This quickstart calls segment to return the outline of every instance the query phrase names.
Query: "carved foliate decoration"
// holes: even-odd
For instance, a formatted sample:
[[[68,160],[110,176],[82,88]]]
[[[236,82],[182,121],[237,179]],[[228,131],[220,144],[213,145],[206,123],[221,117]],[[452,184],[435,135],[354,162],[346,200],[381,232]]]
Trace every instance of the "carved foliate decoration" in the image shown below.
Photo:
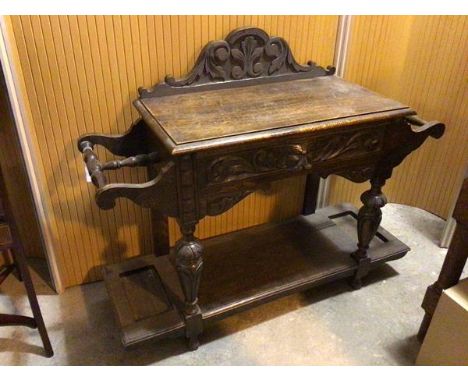
[[[383,132],[379,130],[374,131],[365,130],[345,134],[319,137],[310,142],[306,142],[258,149],[241,153],[218,157],[208,163],[207,184],[222,183],[241,179],[258,174],[283,170],[294,171],[310,170],[314,163],[337,159],[343,159],[369,153],[376,152],[382,148]]]
[[[194,86],[216,82],[222,82],[280,76],[303,73],[308,77],[314,77],[334,74],[335,70],[333,67],[323,68],[310,61],[305,65],[298,64],[294,58],[287,41],[280,37],[271,37],[264,31],[258,28],[241,28],[231,32],[225,40],[213,41],[207,44],[199,55],[194,67],[187,76],[179,79],[169,76],[165,77],[165,82],[152,89],[140,89],[140,96],[145,97],[157,92],[157,88],[177,88]]]
[[[178,216],[179,211],[176,200],[172,196],[176,191],[176,180],[175,165],[173,161],[168,161],[160,166],[156,177],[147,182],[140,184],[131,184],[121,183],[111,184],[99,189],[96,194],[96,202],[100,208],[106,210],[114,207],[117,198],[126,198],[143,207],[157,210],[166,215],[173,217]]]

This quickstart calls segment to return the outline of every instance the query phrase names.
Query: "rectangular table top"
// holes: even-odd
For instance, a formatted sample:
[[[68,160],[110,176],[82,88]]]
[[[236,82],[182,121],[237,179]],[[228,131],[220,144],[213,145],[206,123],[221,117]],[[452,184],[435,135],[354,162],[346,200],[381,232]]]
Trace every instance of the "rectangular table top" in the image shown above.
[[[415,114],[409,107],[334,76],[312,78],[262,84],[241,87],[193,92],[184,94],[171,95],[138,99],[135,104],[148,125],[157,130],[158,135],[166,135],[173,152],[182,151],[186,152],[220,145],[229,142],[239,143],[250,140],[253,136],[269,137],[286,133],[292,134],[345,125],[351,125],[368,121],[374,121]]]

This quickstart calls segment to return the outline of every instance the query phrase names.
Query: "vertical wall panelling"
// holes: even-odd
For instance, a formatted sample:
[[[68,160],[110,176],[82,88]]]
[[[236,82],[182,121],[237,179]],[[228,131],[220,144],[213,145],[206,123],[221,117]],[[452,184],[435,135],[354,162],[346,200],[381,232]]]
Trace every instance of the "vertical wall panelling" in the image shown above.
[[[344,15],[339,18],[338,28],[336,38],[334,61],[334,65],[336,69],[336,76],[343,77],[345,71],[348,47],[351,27],[352,20],[352,16],[348,15]],[[322,208],[328,205],[328,201],[330,190],[330,183],[331,177],[327,177],[326,179],[321,178],[319,184],[317,196],[317,208]]]
[[[76,147],[76,137],[86,132],[123,133],[138,116],[131,103],[137,96],[137,87],[147,87],[161,81],[166,74],[181,76],[192,67],[200,50],[208,41],[225,37],[228,32],[236,27],[252,25],[264,28],[269,34],[286,37],[298,61],[303,63],[312,59],[325,66],[333,62],[338,16],[209,16],[13,16],[9,17],[17,56],[13,65],[21,75],[24,86],[23,102],[28,112],[30,138],[37,152],[35,167],[40,176],[38,192],[48,212],[47,221],[53,237],[53,250],[58,261],[58,271],[65,287],[100,279],[100,265],[151,251],[151,240],[149,212],[123,200],[111,211],[100,211],[95,204],[93,187],[85,183],[83,165]],[[294,178],[274,184],[268,193],[258,192],[248,197],[232,210],[218,217],[203,219],[198,228],[199,237],[211,236],[272,220],[283,219],[298,213],[302,203],[304,178]],[[125,169],[123,173],[110,176],[113,181],[142,182],[145,178],[144,172]],[[170,239],[173,244],[179,235],[176,224],[170,220]]]
[[[429,141],[394,171],[394,175],[384,189],[390,201],[417,206],[447,219],[459,190],[468,159],[468,142],[466,128],[468,109],[466,93],[468,60],[468,37],[467,18],[463,16],[354,16],[353,21],[345,78],[360,84],[411,106],[426,120],[438,119],[448,126],[444,136],[439,142]],[[345,201],[359,202],[359,196],[369,185],[356,185],[338,177],[332,177],[330,203]]]

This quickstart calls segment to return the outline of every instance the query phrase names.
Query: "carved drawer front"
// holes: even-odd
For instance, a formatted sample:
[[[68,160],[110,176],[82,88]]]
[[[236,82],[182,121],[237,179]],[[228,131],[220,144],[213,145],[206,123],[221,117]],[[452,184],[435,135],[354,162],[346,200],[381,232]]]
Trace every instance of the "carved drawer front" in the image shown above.
[[[280,174],[284,172],[293,172],[297,173],[310,171],[326,162],[335,164],[340,161],[357,158],[376,153],[382,149],[384,133],[382,126],[338,134],[331,134],[289,142],[283,144],[267,145],[246,150],[207,156],[199,159],[199,165],[201,186],[207,187],[229,183],[268,174]]]

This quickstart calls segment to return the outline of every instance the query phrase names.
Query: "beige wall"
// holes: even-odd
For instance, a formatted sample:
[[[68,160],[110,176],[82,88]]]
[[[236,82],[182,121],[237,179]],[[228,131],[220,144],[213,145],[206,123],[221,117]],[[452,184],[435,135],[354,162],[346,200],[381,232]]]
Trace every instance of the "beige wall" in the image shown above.
[[[76,139],[81,134],[94,131],[110,133],[123,133],[138,116],[131,103],[137,96],[137,87],[142,86],[148,87],[162,80],[166,74],[183,75],[192,67],[199,51],[207,41],[224,38],[230,30],[240,26],[259,26],[271,34],[286,37],[298,61],[302,63],[312,59],[323,65],[332,64],[337,30],[338,17],[300,16],[119,16],[114,17],[36,16],[16,16],[10,18],[13,39],[18,51],[19,65],[23,75],[25,98],[30,107],[29,120],[30,132],[39,160],[36,165],[43,181],[43,199],[47,206],[61,278],[65,287],[100,279],[100,264],[114,262],[152,250],[148,212],[126,201],[120,201],[113,211],[101,211],[94,205],[94,188],[85,183],[83,165],[76,147]],[[232,210],[216,218],[207,218],[199,226],[199,236],[204,237],[298,214],[302,201],[304,180],[299,178],[284,181],[274,185],[272,193],[268,195],[257,193],[247,198]],[[143,181],[142,173],[126,172],[118,180]],[[171,243],[178,233],[173,220],[170,224]]]
[[[444,137],[437,141],[430,139],[418,150],[409,156],[402,165],[395,169],[393,177],[384,188],[390,202],[413,205],[427,210],[445,218],[449,216],[451,207],[457,196],[468,160],[468,135],[467,131],[468,109],[467,85],[468,65],[468,18],[463,16],[353,16],[345,78],[400,101],[414,108],[423,119],[430,120],[436,119],[445,123],[447,127]],[[330,202],[351,201],[359,205],[359,196],[369,185],[357,185],[338,177],[332,177]]]

